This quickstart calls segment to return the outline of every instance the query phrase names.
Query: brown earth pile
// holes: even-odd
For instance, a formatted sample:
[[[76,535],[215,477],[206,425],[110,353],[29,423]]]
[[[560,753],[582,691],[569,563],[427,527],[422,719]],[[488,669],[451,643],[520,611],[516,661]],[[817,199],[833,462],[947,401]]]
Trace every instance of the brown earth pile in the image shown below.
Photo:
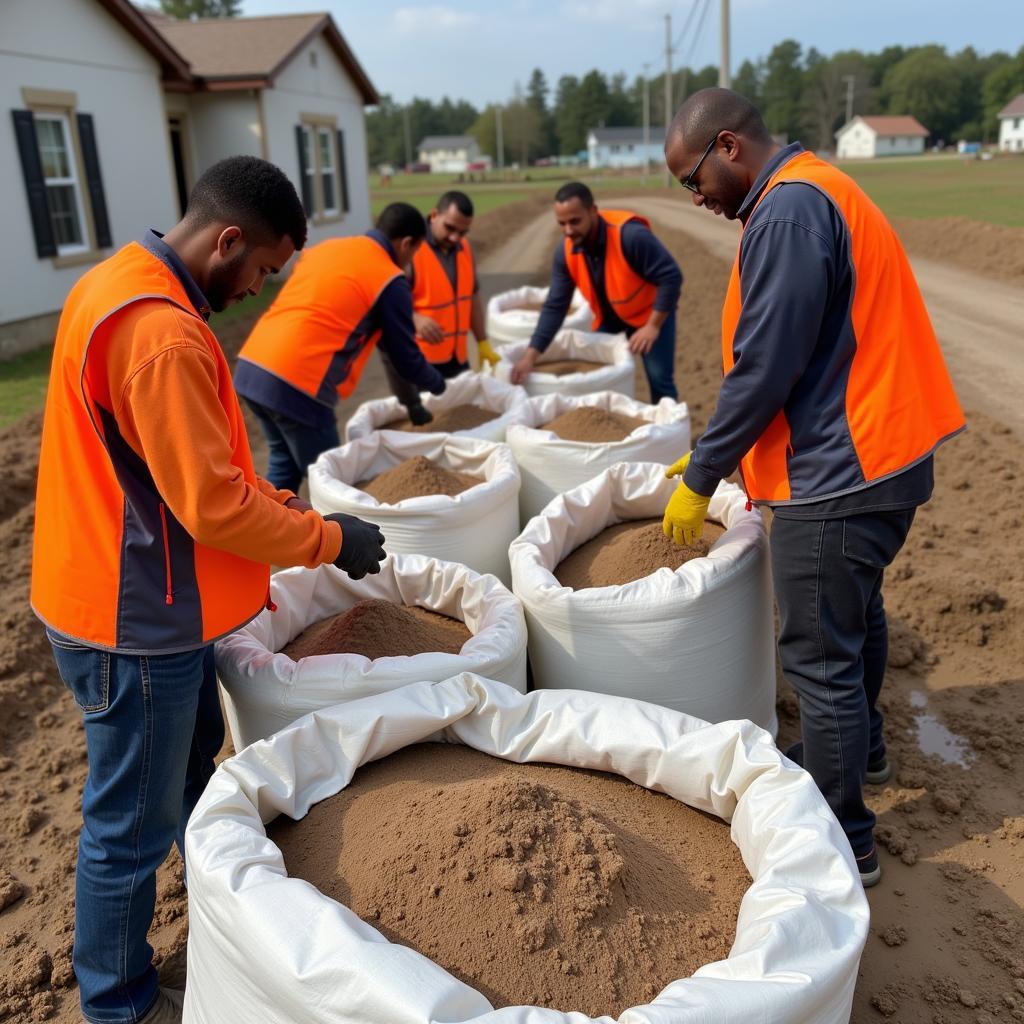
[[[622,441],[635,430],[649,424],[646,420],[592,406],[580,406],[556,417],[543,425],[542,429],[550,430],[565,440],[589,443],[602,443]]]
[[[282,652],[296,661],[304,657],[339,653],[358,654],[372,660],[385,657],[410,656],[433,652],[458,654],[464,643],[473,636],[462,621],[420,607],[398,605],[382,599],[369,599],[359,602],[347,611],[317,622],[306,629],[285,646]]]
[[[433,411],[433,420],[427,424],[415,425],[406,417],[389,422],[384,429],[400,430],[410,432],[426,433],[433,432],[450,432],[470,430],[497,418],[502,414],[475,404],[460,404],[443,410]]]
[[[450,470],[422,455],[407,460],[369,480],[355,485],[383,504],[393,504],[411,497],[438,495],[455,496],[483,482],[483,478]]]
[[[691,560],[706,556],[714,542],[726,531],[716,522],[706,521],[702,537],[690,545],[677,545],[662,532],[662,519],[635,520],[609,527],[571,553],[557,565],[553,573],[561,585],[577,590],[586,588],[623,585],[648,576],[664,566],[674,570]]]
[[[546,361],[539,361],[536,367],[537,371],[554,375],[560,377],[575,373],[587,373],[602,369],[608,364],[596,361],[577,359],[557,359]]]
[[[958,217],[926,219],[902,217],[891,219],[901,241],[911,254],[960,266],[969,271],[1012,284],[1024,285],[1024,228],[1005,226]]]
[[[422,744],[361,768],[348,788],[318,805],[299,823],[280,818],[268,831],[283,853],[289,875],[301,877],[349,907],[393,941],[414,948],[484,994],[495,1007],[528,1004],[614,1016],[630,1006],[650,1001],[665,985],[727,955],[734,937],[739,904],[751,882],[725,823],[613,775],[543,764],[516,765],[455,745]]]
[[[512,306],[507,307],[508,310],[521,310],[534,312],[538,312],[542,310],[544,305],[544,301],[537,301],[527,300]],[[576,304],[572,304],[569,308],[566,315],[568,317],[573,315],[581,308]]]

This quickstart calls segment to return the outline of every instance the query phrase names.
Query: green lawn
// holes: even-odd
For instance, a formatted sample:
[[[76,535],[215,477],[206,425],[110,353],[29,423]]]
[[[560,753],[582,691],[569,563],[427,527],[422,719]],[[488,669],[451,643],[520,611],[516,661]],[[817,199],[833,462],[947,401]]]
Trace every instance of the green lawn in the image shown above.
[[[0,361],[0,428],[6,427],[25,413],[42,407],[46,392],[53,346],[48,346],[20,355],[9,361]]]

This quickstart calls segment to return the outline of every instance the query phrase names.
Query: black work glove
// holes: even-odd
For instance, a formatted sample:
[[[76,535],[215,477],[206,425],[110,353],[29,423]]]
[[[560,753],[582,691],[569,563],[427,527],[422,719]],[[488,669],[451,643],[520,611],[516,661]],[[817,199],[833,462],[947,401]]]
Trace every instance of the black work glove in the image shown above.
[[[341,526],[343,533],[342,546],[339,554],[333,564],[344,571],[354,580],[362,579],[367,574],[376,574],[380,572],[380,562],[387,558],[383,546],[385,538],[377,525],[344,513],[333,513],[323,516],[325,520],[336,522]]]
[[[440,373],[435,371],[436,381],[429,387],[429,391],[435,396],[443,394],[446,390],[447,384],[446,380]]]
[[[420,426],[432,422],[433,416],[431,412],[421,403],[416,403],[407,406],[408,415],[411,422],[414,426]]]

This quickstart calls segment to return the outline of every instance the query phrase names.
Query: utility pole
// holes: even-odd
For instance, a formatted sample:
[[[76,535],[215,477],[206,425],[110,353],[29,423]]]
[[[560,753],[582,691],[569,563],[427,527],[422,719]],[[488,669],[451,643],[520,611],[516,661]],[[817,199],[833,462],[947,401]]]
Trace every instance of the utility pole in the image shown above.
[[[404,135],[406,162],[406,167],[409,168],[412,163],[412,157],[411,138],[409,116],[408,106],[403,106],[403,113]]]
[[[649,63],[643,63],[644,74],[643,93],[643,135],[644,157],[644,183],[647,184],[650,170],[650,96]]]
[[[855,75],[846,75],[842,77],[846,83],[846,119],[844,123],[848,123],[852,120],[853,114],[854,91],[855,85]]]
[[[672,106],[672,58],[673,50],[672,45],[671,14],[665,14],[666,44],[665,48],[666,66],[664,89],[665,96],[664,105],[665,139],[667,139],[673,115]],[[665,172],[665,185],[669,186],[671,182],[671,174],[666,165]]]
[[[496,129],[496,142],[498,169],[503,176],[504,166],[504,147],[502,117],[502,109],[501,105],[497,105],[495,109]]]
[[[730,53],[730,23],[729,0],[720,0],[720,53],[719,86],[725,88],[731,88]]]

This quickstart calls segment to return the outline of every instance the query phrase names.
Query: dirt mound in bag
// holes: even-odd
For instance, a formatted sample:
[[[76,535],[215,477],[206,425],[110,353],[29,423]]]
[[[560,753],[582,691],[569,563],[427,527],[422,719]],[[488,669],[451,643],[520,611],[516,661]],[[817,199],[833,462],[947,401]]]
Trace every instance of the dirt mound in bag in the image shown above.
[[[544,304],[544,300],[523,300],[525,301],[506,307],[502,312],[518,311],[539,312],[543,309]],[[570,317],[576,314],[581,307],[577,304],[571,304],[565,316]]]
[[[373,478],[355,485],[382,503],[393,504],[411,497],[438,495],[455,496],[483,482],[483,478],[450,470],[424,456],[415,456]]]
[[[458,654],[463,644],[473,636],[462,621],[418,607],[398,605],[382,599],[369,599],[360,602],[347,611],[320,621],[302,632],[283,649],[282,653],[296,660],[310,656],[342,653],[359,654],[370,659],[395,656],[410,656],[435,652]]]
[[[573,589],[621,585],[649,576],[664,566],[674,570],[696,558],[705,557],[713,544],[725,531],[721,525],[710,520],[705,523],[702,537],[691,545],[679,546],[663,534],[661,518],[630,521],[610,527],[576,549],[556,566],[554,574],[559,583]]]
[[[554,375],[559,377],[575,373],[586,373],[605,368],[608,364],[592,360],[562,359],[563,360],[540,361],[536,366],[536,371]]]
[[[484,994],[497,1007],[524,1003],[612,1016],[652,998],[667,984],[727,955],[734,938],[739,903],[751,882],[725,823],[614,775],[543,764],[517,765],[457,745],[421,744],[361,768],[347,789],[315,806],[300,823],[279,818],[268,832],[282,850],[289,875],[303,878],[352,909],[392,941],[411,946]]]
[[[386,424],[385,429],[399,430],[418,433],[463,431],[473,429],[497,418],[502,414],[475,404],[462,404],[433,412],[433,420],[429,423],[421,425],[413,425],[407,416]]]
[[[632,431],[648,424],[646,420],[591,406],[581,406],[559,416],[544,424],[542,428],[552,431],[564,440],[594,443],[620,442],[630,435]]]

